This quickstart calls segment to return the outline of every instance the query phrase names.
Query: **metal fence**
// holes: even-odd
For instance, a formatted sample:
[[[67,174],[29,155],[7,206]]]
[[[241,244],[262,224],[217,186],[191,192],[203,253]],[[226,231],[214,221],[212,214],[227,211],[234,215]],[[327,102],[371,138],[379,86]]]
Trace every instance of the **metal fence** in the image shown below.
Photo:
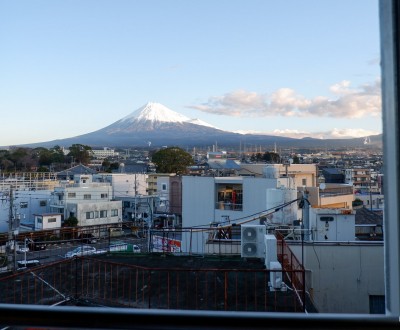
[[[84,257],[80,257],[30,269],[0,279],[0,303],[47,305],[63,304],[78,305],[87,304],[91,305],[153,309],[208,310],[219,311],[251,311],[304,312],[303,304],[288,280],[288,290],[280,291],[271,290],[268,283],[273,270],[251,269],[204,269],[164,268],[144,267]],[[297,278],[296,271],[288,271],[289,278]]]

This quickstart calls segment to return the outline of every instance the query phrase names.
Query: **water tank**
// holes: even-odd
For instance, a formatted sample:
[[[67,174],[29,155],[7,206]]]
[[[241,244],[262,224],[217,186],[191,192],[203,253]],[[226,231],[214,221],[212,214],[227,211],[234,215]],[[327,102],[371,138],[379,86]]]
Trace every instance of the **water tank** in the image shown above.
[[[276,179],[278,178],[278,170],[273,166],[265,166],[263,169],[263,175],[265,178]]]
[[[279,189],[270,188],[266,190],[266,209],[268,210],[272,210],[275,208],[284,204],[284,190],[280,189]],[[282,224],[283,220],[283,215],[282,210],[279,210],[279,211],[272,213],[269,217],[272,223],[278,224]]]

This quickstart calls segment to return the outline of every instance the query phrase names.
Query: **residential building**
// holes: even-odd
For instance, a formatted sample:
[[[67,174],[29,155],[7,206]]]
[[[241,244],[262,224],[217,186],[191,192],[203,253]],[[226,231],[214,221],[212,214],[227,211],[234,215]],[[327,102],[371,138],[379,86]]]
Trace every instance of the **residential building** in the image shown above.
[[[146,195],[146,187],[147,174],[137,173],[130,174],[126,173],[99,173],[93,175],[93,182],[99,182],[110,183],[112,187],[113,191],[112,195],[114,198],[141,195]]]
[[[277,172],[279,177],[289,177],[293,178],[293,182],[295,187],[308,187],[317,186],[318,180],[318,168],[316,164],[293,164],[287,163],[285,164],[240,164],[241,170],[238,171],[238,175],[262,177],[264,172],[268,168],[274,168]]]
[[[104,149],[92,149],[91,151],[94,157],[98,159],[112,158],[120,156],[118,152],[115,152],[115,150],[107,147],[102,148]]]
[[[43,230],[60,228],[61,226],[62,214],[58,213],[45,213],[43,214],[35,214],[34,226],[34,230]]]
[[[345,169],[345,183],[350,183],[354,186],[354,190],[357,191],[358,190],[362,191],[369,190],[372,182],[371,179],[371,169],[367,168],[348,168],[350,169]]]
[[[92,182],[92,175],[74,175],[74,183],[61,183],[61,186],[55,188],[53,198],[51,202],[51,208],[54,212],[63,214],[63,221],[72,215],[78,219],[78,225],[81,226],[116,223],[122,221],[122,201],[116,201],[111,199],[113,193],[111,184],[107,182]]]

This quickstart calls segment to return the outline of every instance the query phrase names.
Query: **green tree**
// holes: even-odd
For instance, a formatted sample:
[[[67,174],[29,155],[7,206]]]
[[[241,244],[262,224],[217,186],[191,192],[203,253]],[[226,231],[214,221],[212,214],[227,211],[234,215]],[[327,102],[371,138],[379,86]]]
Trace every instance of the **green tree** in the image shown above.
[[[73,161],[79,163],[86,165],[88,164],[91,158],[91,153],[92,149],[90,146],[79,144],[73,144],[70,148],[69,146],[69,151],[70,151],[68,155],[69,158],[73,158]]]
[[[300,160],[298,156],[296,155],[294,155],[293,160],[293,164],[300,164]]]
[[[280,158],[279,154],[277,154],[273,152],[265,152],[263,156],[263,160],[268,163],[280,163]]]
[[[61,164],[65,162],[65,157],[66,159],[63,149],[59,146],[57,145],[50,149],[50,150],[52,154],[52,162],[54,163]]]
[[[72,216],[71,216],[65,220],[63,226],[66,227],[76,227],[78,223],[78,219],[76,217]]]
[[[162,149],[154,153],[152,157],[152,162],[156,165],[157,172],[162,173],[172,173],[181,174],[187,172],[187,167],[194,164],[194,162],[190,154],[178,147],[171,147]]]

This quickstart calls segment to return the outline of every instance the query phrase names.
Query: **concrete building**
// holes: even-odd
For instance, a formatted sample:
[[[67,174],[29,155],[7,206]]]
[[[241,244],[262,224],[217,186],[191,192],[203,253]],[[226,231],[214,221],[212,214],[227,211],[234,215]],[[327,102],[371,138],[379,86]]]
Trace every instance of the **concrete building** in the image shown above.
[[[297,190],[284,185],[294,186],[288,183],[286,178],[281,179],[273,177],[208,177],[182,176],[182,227],[205,228],[213,225],[238,224],[249,221],[254,217],[255,224],[267,220],[271,223],[293,223],[297,218]],[[184,236],[182,245],[183,250],[189,246],[192,252],[204,252],[204,243],[208,238],[208,233],[198,230],[191,234],[190,242]],[[289,201],[294,202],[280,209],[275,212],[275,208]],[[265,213],[265,217],[261,221],[259,217]]]
[[[53,198],[50,207],[54,212],[63,214],[63,221],[72,215],[77,218],[79,226],[106,224],[122,222],[122,202],[118,201],[112,200],[112,187],[110,183],[92,183],[92,175],[74,175],[74,183],[61,183],[61,186],[55,188]]]
[[[107,147],[102,148],[104,149],[92,149],[91,151],[94,157],[98,159],[104,159],[109,157],[112,158],[120,156],[118,152],[115,152],[115,150]]]
[[[34,229],[37,230],[43,230],[59,228],[61,227],[61,224],[62,214],[58,213],[49,213],[45,214],[36,214],[35,217],[35,224]]]
[[[279,177],[289,177],[293,178],[293,182],[295,187],[301,187],[303,186],[308,187],[317,186],[319,174],[318,173],[318,169],[316,164],[292,164],[286,163],[288,164],[240,164],[241,170],[238,171],[238,175],[262,177],[266,167],[270,167],[274,168],[277,172]]]
[[[146,195],[146,186],[147,174],[136,173],[132,174],[122,173],[99,173],[93,175],[93,182],[106,183],[111,184],[113,192],[112,196],[113,198],[134,196],[139,195]]]
[[[298,260],[303,261],[306,272],[306,289],[319,313],[384,313],[385,308],[384,267],[384,255],[383,242],[311,242],[287,241],[289,247],[295,254]]]
[[[369,190],[372,182],[371,179],[371,169],[367,168],[348,168],[350,169],[345,169],[345,182],[348,183],[352,183],[354,187],[354,190]]]

